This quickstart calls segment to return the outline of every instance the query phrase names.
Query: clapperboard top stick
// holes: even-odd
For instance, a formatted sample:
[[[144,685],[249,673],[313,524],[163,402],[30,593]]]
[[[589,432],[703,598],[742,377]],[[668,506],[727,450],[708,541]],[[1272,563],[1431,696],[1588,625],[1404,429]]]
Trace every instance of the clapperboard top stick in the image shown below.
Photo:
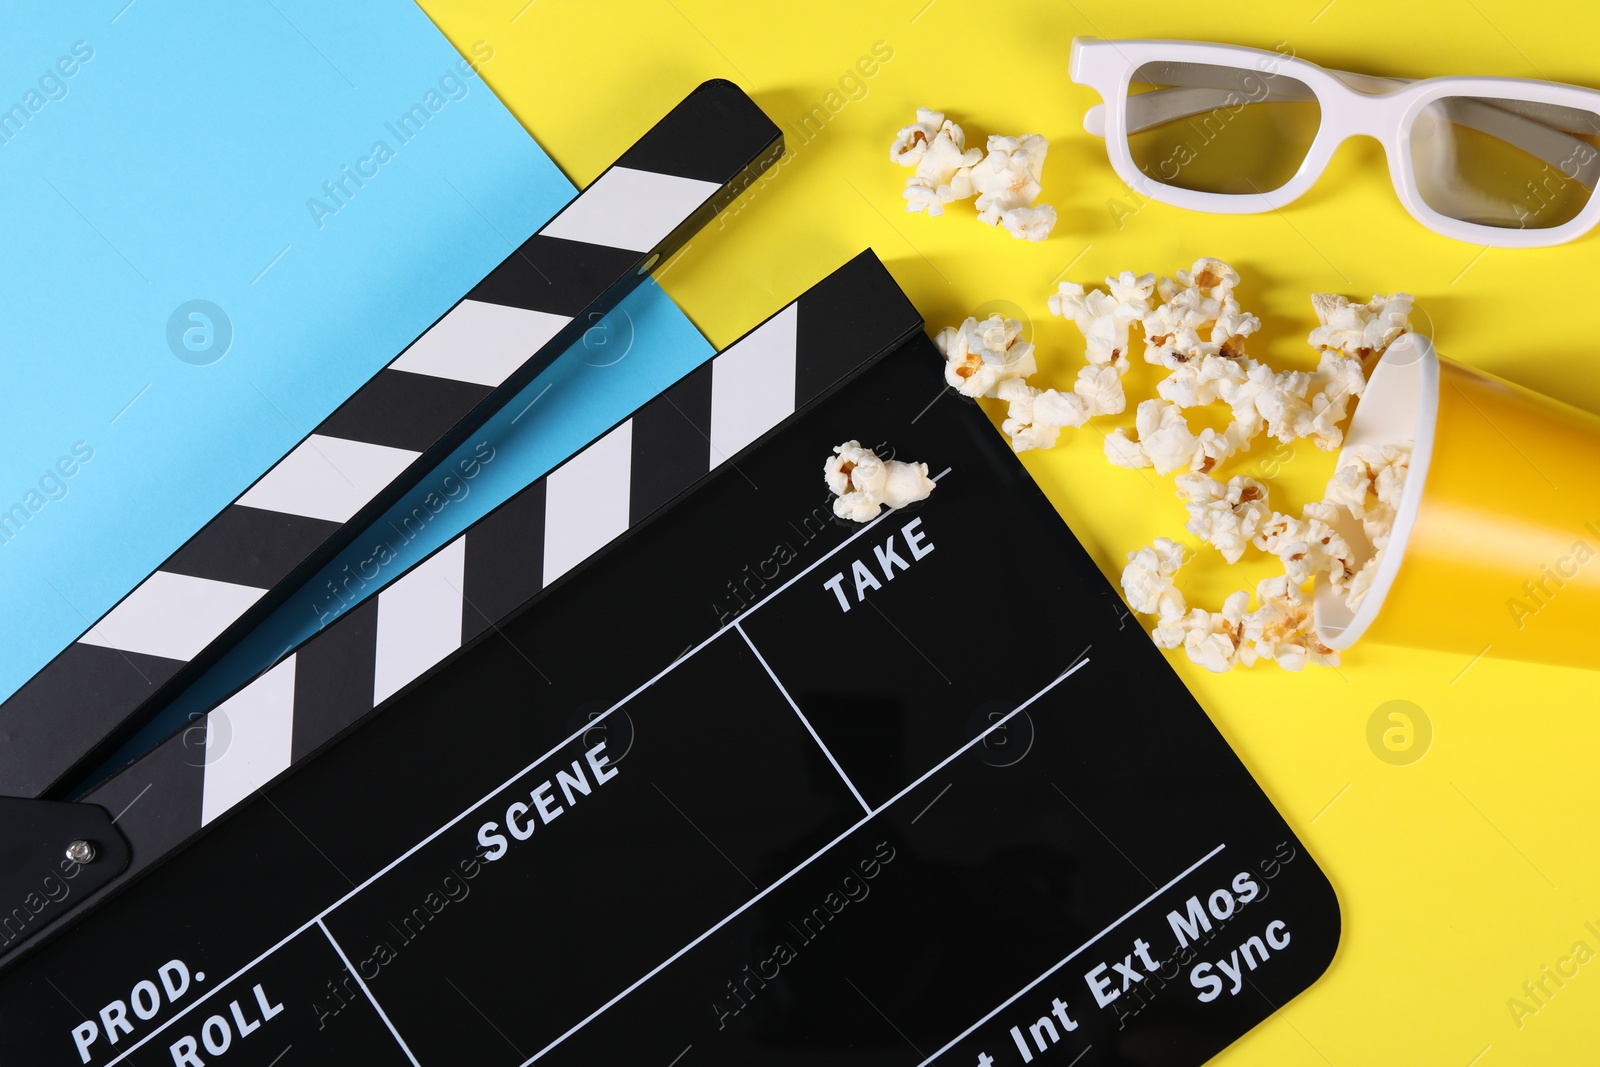
[[[108,750],[207,667],[581,336],[596,314],[607,312],[783,153],[780,130],[736,85],[717,79],[699,86],[600,176],[125,597],[0,706],[0,796],[44,797],[93,757]]]
[[[173,852],[268,782],[306,762],[331,741],[430,676],[618,541],[796,413],[820,401],[919,331],[923,320],[876,257],[866,250],[572,457],[515,495],[370,598],[341,616],[189,726],[74,803],[0,799],[0,826],[31,824],[14,853],[19,886],[40,870],[53,869],[72,840],[93,840],[101,854],[79,872],[71,900],[49,905],[23,937],[0,942],[0,960],[10,962],[68,915],[76,919]]]

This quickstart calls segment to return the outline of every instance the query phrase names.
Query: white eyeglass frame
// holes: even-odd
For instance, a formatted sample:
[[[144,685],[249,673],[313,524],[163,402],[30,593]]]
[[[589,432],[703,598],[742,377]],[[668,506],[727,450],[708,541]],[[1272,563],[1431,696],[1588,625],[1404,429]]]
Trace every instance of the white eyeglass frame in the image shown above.
[[[1423,225],[1443,236],[1493,247],[1524,248],[1560,244],[1587,233],[1600,219],[1600,191],[1594,191],[1600,155],[1593,147],[1530,118],[1496,111],[1498,123],[1516,123],[1512,139],[1527,151],[1531,143],[1546,150],[1531,152],[1572,180],[1586,179],[1592,195],[1577,216],[1565,223],[1545,228],[1500,227],[1456,219],[1429,206],[1421,195],[1414,170],[1410,137],[1414,122],[1428,105],[1444,97],[1483,97],[1580,109],[1600,116],[1600,91],[1561,83],[1501,77],[1440,77],[1411,81],[1330,70],[1294,56],[1252,47],[1172,40],[1110,40],[1081,36],[1072,41],[1069,70],[1072,81],[1096,89],[1105,103],[1090,108],[1083,121],[1087,131],[1106,140],[1108,154],[1118,177],[1142,196],[1192,210],[1231,214],[1255,213],[1278,209],[1306,193],[1319,179],[1339,144],[1354,136],[1371,136],[1384,147],[1394,188],[1407,211]],[[1292,179],[1273,191],[1238,194],[1210,193],[1180,188],[1153,180],[1135,165],[1128,142],[1128,92],[1134,73],[1146,64],[1163,62],[1205,64],[1291,77],[1312,90],[1322,113],[1316,134]],[[1584,162],[1569,173],[1550,135],[1582,147]],[[1176,114],[1206,114],[1212,105],[1197,110],[1179,110]],[[1581,153],[1571,147],[1564,162]]]

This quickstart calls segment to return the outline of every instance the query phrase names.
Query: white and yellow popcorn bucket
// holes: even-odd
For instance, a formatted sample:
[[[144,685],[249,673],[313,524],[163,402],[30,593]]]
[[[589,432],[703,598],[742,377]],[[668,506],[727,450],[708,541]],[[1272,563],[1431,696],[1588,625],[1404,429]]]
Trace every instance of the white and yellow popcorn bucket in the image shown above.
[[[1346,435],[1345,453],[1360,446],[1409,444],[1413,452],[1392,534],[1367,597],[1353,612],[1327,581],[1317,581],[1314,621],[1319,639],[1333,649],[1348,649],[1357,639],[1600,669],[1600,417],[1436,355],[1430,339],[1412,334],[1395,341],[1374,368]],[[1359,521],[1351,519],[1338,529],[1358,552],[1370,548]]]

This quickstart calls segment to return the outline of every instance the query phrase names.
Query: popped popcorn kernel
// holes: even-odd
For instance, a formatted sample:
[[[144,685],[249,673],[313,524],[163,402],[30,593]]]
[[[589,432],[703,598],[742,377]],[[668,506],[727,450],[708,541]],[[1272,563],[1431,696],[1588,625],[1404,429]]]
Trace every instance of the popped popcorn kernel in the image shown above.
[[[945,124],[945,114],[924,108],[917,108],[917,122],[899,130],[890,151],[890,161],[904,167],[914,167],[919,164]]]
[[[1040,390],[1018,380],[1001,383],[997,393],[998,398],[1009,400],[1007,416],[1001,428],[1010,438],[1015,452],[1055,446],[1062,428],[1081,426],[1091,414],[1083,400],[1072,393],[1061,393],[1055,390]]]
[[[1001,225],[1019,239],[1044,240],[1056,221],[1054,209],[1044,205],[1035,211],[1034,206],[1041,192],[1042,167],[1048,150],[1048,141],[1039,134],[1026,134],[1019,137],[990,136],[987,141],[987,153],[968,172],[979,220],[992,226]]]
[[[1104,451],[1107,460],[1115,466],[1127,469],[1139,469],[1152,466],[1152,461],[1136,440],[1131,439],[1123,428],[1117,427],[1105,436]]]
[[[1181,408],[1165,399],[1142,400],[1135,412],[1135,438],[1130,438],[1118,428],[1115,448],[1120,452],[1125,449],[1138,450],[1159,475],[1180,471],[1210,472],[1219,463],[1236,453],[1243,442],[1238,437],[1206,427],[1196,434],[1189,427]],[[1148,464],[1131,462],[1117,465],[1143,466]],[[1113,446],[1108,435],[1108,457]]]
[[[916,169],[902,194],[907,201],[907,212],[926,211],[931,217],[942,215],[945,204],[970,197],[974,194],[965,172],[983,157],[980,149],[966,149],[964,130],[941,113],[919,107],[916,122],[900,130],[890,150],[891,162]]]
[[[1242,358],[1244,340],[1261,328],[1259,319],[1241,308],[1233,292],[1240,278],[1230,265],[1210,257],[1202,257],[1190,271],[1178,270],[1172,279],[1162,278],[1156,286],[1161,302],[1145,316],[1142,323],[1147,341],[1145,360],[1174,370],[1186,363],[1210,356],[1221,356],[1231,359]]]
[[[1339,294],[1320,293],[1312,295],[1312,304],[1320,325],[1309,333],[1308,342],[1321,351],[1336,351],[1367,364],[1380,357],[1389,344],[1412,329],[1408,318],[1414,306],[1411,294],[1376,295],[1365,304],[1354,303]]]
[[[1343,591],[1347,605],[1353,610],[1358,609],[1370,590],[1381,558],[1386,549],[1401,500],[1409,468],[1410,450],[1406,445],[1365,446],[1351,451],[1329,482],[1324,501],[1342,507],[1361,522],[1363,531],[1373,548],[1373,555],[1345,580]]]
[[[1050,204],[1037,206],[1012,208],[1000,214],[1000,226],[1018,240],[1041,241],[1047,239],[1057,220],[1056,210]]]
[[[1222,611],[1214,613],[1195,608],[1183,619],[1186,630],[1183,647],[1191,661],[1214,673],[1226,673],[1239,661],[1242,649],[1243,633],[1243,617],[1248,606],[1249,593],[1237,592],[1225,599]]]
[[[886,463],[887,473],[881,493],[883,503],[891,509],[897,509],[928,498],[937,484],[929,477],[927,463],[891,460]]]
[[[993,396],[997,386],[1004,380],[1029,377],[1037,371],[1032,343],[1021,339],[1022,324],[1016,320],[994,315],[980,322],[974,317],[968,317],[959,327],[942,329],[934,338],[934,344],[946,358],[945,377],[948,384],[969,397]]]
[[[1338,653],[1324,646],[1315,637],[1311,602],[1300,585],[1286,575],[1264,580],[1258,583],[1256,595],[1258,607],[1244,616],[1243,623],[1244,639],[1249,643],[1252,655],[1257,658],[1270,659],[1286,670],[1300,671],[1309,663],[1336,666],[1339,661]]]
[[[1162,619],[1173,619],[1183,616],[1188,609],[1183,594],[1175,587],[1174,577],[1185,561],[1183,546],[1167,538],[1158,538],[1150,545],[1130,553],[1121,577],[1121,585],[1131,608],[1142,614],[1156,615]]]
[[[1130,327],[1148,314],[1155,281],[1153,273],[1138,277],[1127,271],[1117,277],[1105,279],[1109,291],[1087,290],[1076,282],[1062,282],[1047,302],[1050,313],[1073,321],[1086,341],[1085,356],[1091,364],[1107,364],[1124,357],[1129,347]]]
[[[1328,577],[1336,589],[1342,589],[1348,579],[1354,577],[1359,565],[1350,546],[1326,521],[1327,516],[1317,516],[1314,505],[1307,505],[1308,514],[1294,535],[1278,540],[1274,552],[1284,564],[1286,575],[1298,584],[1319,576]]]
[[[1073,387],[1073,392],[1081,401],[1088,417],[1121,413],[1125,409],[1126,401],[1122,383],[1122,368],[1112,365],[1091,365],[1081,368]]]
[[[907,201],[907,212],[925,211],[932,217],[942,216],[945,204],[970,198],[974,193],[966,172],[984,155],[980,149],[966,149],[964,130],[941,113],[919,107],[917,122],[900,130],[890,151],[891,162],[916,168],[902,195]]]
[[[1343,444],[1342,424],[1347,418],[1350,402],[1364,393],[1366,381],[1360,360],[1326,349],[1320,357],[1317,371],[1311,375],[1311,417],[1304,436],[1309,436],[1317,447],[1325,451],[1333,451]]]
[[[1048,150],[1048,142],[1041,135],[1029,134],[1018,137],[990,136],[987,140],[987,152],[981,161],[972,168],[971,179],[978,198],[976,204],[980,219],[990,225],[998,224],[1000,212],[1033,205],[1041,191],[1042,166]]]
[[[1364,529],[1370,540],[1383,535],[1392,524],[1403,491],[1411,451],[1405,446],[1366,446],[1352,451],[1328,483],[1324,499],[1343,506],[1356,518],[1362,520]]]
[[[1218,550],[1229,564],[1238,562],[1258,530],[1272,515],[1265,485],[1252,478],[1238,475],[1224,483],[1206,474],[1180,474],[1176,481],[1179,496],[1185,503],[1189,518],[1185,528]]]
[[[883,506],[899,508],[928,497],[937,484],[929,477],[926,464],[881,459],[876,453],[852,439],[837,446],[825,462],[824,474],[829,490],[836,495],[833,505],[835,516],[857,522],[867,522],[879,515]]]

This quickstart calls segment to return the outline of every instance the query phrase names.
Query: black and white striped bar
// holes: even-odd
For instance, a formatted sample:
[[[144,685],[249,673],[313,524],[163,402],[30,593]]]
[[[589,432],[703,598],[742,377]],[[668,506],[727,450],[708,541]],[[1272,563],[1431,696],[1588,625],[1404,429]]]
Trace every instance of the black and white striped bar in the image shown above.
[[[921,329],[921,318],[872,252],[863,252],[547,475],[536,481],[372,597],[342,615],[280,662],[82,799],[116,814],[134,855],[128,868],[107,889],[88,896],[65,915],[78,915],[175,850],[253,793],[299,764],[500,623],[525,609],[554,585],[801,409],[825,397]]]
[[[84,761],[119,739],[225,650],[582,335],[593,314],[609,310],[782,154],[781,132],[739,88],[723,80],[703,83],[567,206],[214,519],[0,707],[0,795],[37,797],[50,791]]]

